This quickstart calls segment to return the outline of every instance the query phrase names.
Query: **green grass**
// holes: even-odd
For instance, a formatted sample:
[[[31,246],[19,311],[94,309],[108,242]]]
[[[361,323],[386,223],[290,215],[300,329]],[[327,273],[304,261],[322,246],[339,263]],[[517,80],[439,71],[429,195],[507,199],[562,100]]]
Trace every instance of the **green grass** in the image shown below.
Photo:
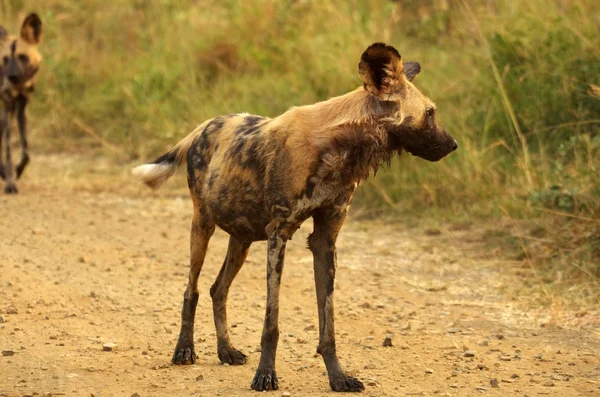
[[[30,110],[33,147],[39,150],[82,151],[101,150],[120,159],[146,159],[165,151],[204,119],[220,114],[245,111],[270,116],[278,115],[292,105],[307,104],[349,91],[360,84],[355,68],[361,53],[372,41],[392,42],[408,60],[419,60],[423,70],[415,83],[439,105],[439,121],[459,140],[460,150],[435,165],[406,155],[360,189],[356,202],[367,209],[447,220],[483,220],[494,224],[501,220],[523,258],[539,269],[549,286],[572,301],[599,304],[600,267],[600,34],[600,5],[594,0],[555,1],[529,0],[485,2],[467,1],[375,1],[246,1],[132,0],[128,1],[72,0],[0,1],[1,20],[13,30],[27,11],[36,10],[44,21],[44,64],[39,76],[38,91]]]

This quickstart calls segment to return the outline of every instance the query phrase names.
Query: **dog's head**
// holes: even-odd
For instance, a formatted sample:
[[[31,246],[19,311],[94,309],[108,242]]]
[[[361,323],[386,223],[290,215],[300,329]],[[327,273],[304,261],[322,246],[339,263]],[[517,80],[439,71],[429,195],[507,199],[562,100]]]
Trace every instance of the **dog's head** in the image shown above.
[[[11,36],[0,26],[0,73],[2,94],[10,94],[10,96],[23,95],[31,91],[35,81],[35,76],[39,68],[42,58],[38,50],[38,46],[40,42],[42,33],[42,24],[41,20],[37,14],[33,13],[26,17],[23,22],[19,36]]]
[[[359,74],[363,82],[364,89],[372,95],[377,102],[378,115],[377,122],[388,134],[390,143],[395,150],[405,150],[412,154],[430,161],[438,161],[456,149],[458,144],[450,134],[436,123],[435,117],[436,109],[435,104],[425,96],[413,85],[412,81],[420,71],[420,65],[416,62],[403,62],[400,54],[394,47],[388,46],[383,43],[375,43],[366,49],[362,56],[358,66]]]

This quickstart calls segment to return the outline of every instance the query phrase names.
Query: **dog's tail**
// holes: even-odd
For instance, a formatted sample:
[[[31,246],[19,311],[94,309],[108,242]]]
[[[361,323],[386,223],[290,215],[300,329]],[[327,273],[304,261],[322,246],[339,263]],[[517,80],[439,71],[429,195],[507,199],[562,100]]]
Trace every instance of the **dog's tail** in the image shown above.
[[[183,163],[192,144],[195,138],[203,132],[210,119],[199,126],[187,136],[179,142],[168,152],[159,157],[151,163],[138,166],[132,169],[132,174],[138,178],[153,190],[159,189],[176,171],[179,166]]]

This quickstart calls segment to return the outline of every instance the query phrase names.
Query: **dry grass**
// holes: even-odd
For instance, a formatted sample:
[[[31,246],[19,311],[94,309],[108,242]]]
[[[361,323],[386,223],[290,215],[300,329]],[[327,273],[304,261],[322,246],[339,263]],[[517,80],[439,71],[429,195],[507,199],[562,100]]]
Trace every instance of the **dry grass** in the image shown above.
[[[576,304],[599,305],[600,252],[598,246],[600,143],[600,37],[597,30],[600,6],[593,0],[555,1],[532,0],[485,2],[462,0],[401,1],[374,0],[339,2],[240,0],[225,1],[141,0],[24,0],[0,2],[0,18],[12,31],[27,11],[37,10],[45,23],[44,63],[35,100],[30,109],[33,151],[65,151],[102,153],[118,160],[146,159],[164,151],[204,119],[219,114],[245,111],[274,117],[293,105],[310,103],[349,91],[359,84],[355,65],[367,44],[383,40],[395,44],[408,60],[418,60],[424,68],[416,84],[438,104],[440,121],[459,140],[460,150],[436,165],[405,156],[362,188],[356,201],[365,210],[400,214],[418,219],[488,222],[505,238],[491,240],[536,268],[540,288]]]

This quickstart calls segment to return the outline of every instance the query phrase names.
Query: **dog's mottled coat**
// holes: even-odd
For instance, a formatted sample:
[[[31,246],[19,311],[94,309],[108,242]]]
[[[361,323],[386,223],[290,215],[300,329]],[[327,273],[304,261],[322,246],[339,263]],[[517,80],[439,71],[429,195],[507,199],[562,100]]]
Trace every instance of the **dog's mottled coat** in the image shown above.
[[[336,352],[333,309],[333,296],[336,267],[336,241],[357,185],[395,155],[405,151],[435,162],[457,148],[456,141],[435,123],[435,105],[410,83],[421,67],[415,62],[404,63],[395,48],[376,42],[363,53],[359,66],[363,86],[344,95],[311,105],[292,108],[275,118],[238,114],[219,117],[206,121],[154,163],[139,166],[133,171],[154,190],[167,180],[183,162],[187,161],[188,181],[194,208],[191,237],[191,266],[188,285],[184,295],[181,330],[173,358],[174,364],[192,364],[196,358],[193,341],[194,316],[198,299],[197,280],[204,261],[208,243],[217,225],[231,235],[227,255],[217,278],[211,289],[220,360],[224,363],[243,364],[247,357],[232,346],[227,330],[226,301],[230,285],[243,264],[252,241],[268,240],[267,271],[267,300],[259,366],[251,385],[253,390],[273,390],[278,388],[275,359],[278,337],[279,289],[283,267],[286,242],[309,216],[314,219],[314,230],[307,240],[313,254],[319,321],[319,338],[318,351],[323,357],[333,391],[359,391],[364,389],[362,383],[342,371]]]

